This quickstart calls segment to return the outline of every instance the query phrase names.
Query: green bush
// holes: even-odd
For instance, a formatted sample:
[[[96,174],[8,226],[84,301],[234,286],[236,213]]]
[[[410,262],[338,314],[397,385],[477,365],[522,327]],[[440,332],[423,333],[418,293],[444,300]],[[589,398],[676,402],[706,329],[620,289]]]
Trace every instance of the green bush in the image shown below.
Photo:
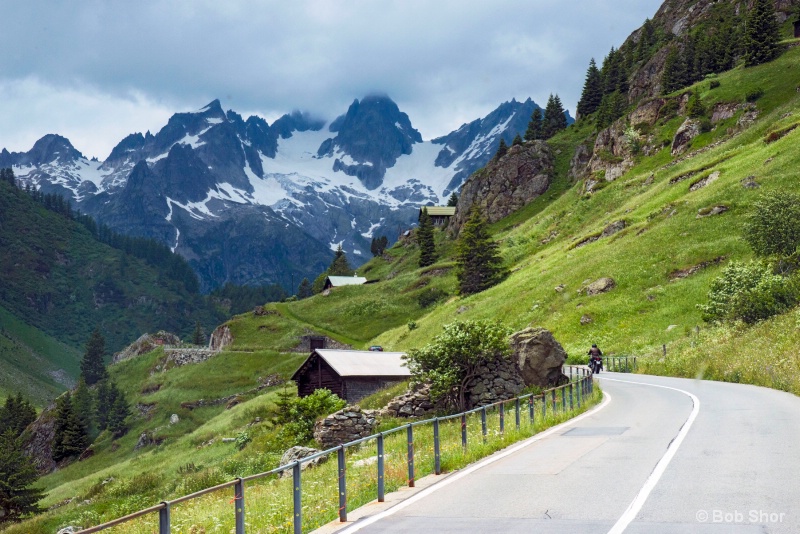
[[[733,262],[724,268],[722,274],[712,282],[708,297],[708,304],[698,305],[704,320],[710,322],[733,321],[740,320],[750,324],[787,311],[797,305],[800,300],[800,285],[797,276],[785,277],[774,273],[771,265],[759,262],[741,263]]]
[[[427,288],[420,293],[418,297],[418,303],[421,308],[426,308],[447,296],[447,293],[439,288],[434,287],[430,288]]]
[[[720,87],[720,85],[721,85],[719,80],[711,80],[710,82],[709,89],[714,89]]]
[[[766,193],[756,201],[754,210],[748,217],[744,227],[744,238],[756,254],[762,256],[771,256],[788,257],[793,255],[800,244],[800,195],[781,190]]]
[[[347,403],[328,389],[322,388],[303,398],[291,398],[284,395],[277,403],[277,411],[273,420],[274,423],[283,425],[278,439],[284,438],[296,444],[303,444],[313,440],[313,427],[317,419],[335,412],[345,407]]]
[[[755,102],[761,98],[765,93],[764,88],[758,87],[748,91],[745,96],[745,101],[750,103]]]

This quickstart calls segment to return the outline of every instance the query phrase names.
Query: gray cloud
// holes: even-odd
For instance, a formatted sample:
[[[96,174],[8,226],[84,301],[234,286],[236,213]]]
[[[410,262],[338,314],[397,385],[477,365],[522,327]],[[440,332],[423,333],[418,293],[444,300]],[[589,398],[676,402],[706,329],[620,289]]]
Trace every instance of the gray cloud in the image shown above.
[[[590,56],[599,60],[658,9],[660,0],[537,0],[533,1],[397,0],[210,1],[202,0],[160,1],[86,0],[78,3],[59,0],[33,0],[4,6],[5,23],[0,42],[5,53],[0,56],[0,146],[26,151],[35,139],[52,132],[68,136],[80,151],[103,158],[121,137],[133,131],[160,128],[172,112],[198,109],[214,98],[221,98],[224,107],[273,119],[297,107],[330,118],[345,111],[350,101],[372,91],[388,92],[426,138],[441,135],[490,111],[502,101],[529,97],[543,105],[550,93],[558,93],[567,107],[574,110]]]

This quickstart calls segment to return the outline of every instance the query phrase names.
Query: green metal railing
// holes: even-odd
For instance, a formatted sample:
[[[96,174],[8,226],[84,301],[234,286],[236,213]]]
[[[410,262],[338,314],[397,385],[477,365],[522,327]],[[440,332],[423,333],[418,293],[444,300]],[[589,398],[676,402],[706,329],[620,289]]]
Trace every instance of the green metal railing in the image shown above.
[[[292,475],[293,509],[292,523],[295,534],[302,534],[302,464],[323,457],[335,454],[337,458],[338,472],[338,517],[341,522],[347,521],[347,474],[346,453],[348,448],[355,447],[374,440],[377,454],[377,500],[383,503],[385,496],[385,463],[384,442],[387,436],[405,431],[408,445],[406,461],[408,472],[408,487],[414,487],[416,476],[414,438],[416,429],[430,425],[433,433],[433,474],[441,474],[441,452],[440,427],[441,423],[460,418],[461,434],[461,445],[465,451],[468,447],[467,419],[470,415],[480,416],[482,438],[485,443],[489,433],[487,418],[489,411],[496,410],[499,415],[499,431],[502,435],[505,431],[506,407],[513,404],[515,428],[519,431],[522,421],[524,407],[527,407],[527,416],[529,425],[534,425],[539,410],[543,419],[550,410],[553,414],[571,412],[576,406],[579,410],[585,403],[585,397],[593,393],[593,375],[586,367],[566,366],[569,371],[570,383],[544,391],[538,395],[529,394],[483,406],[457,414],[411,422],[388,431],[375,434],[322,451],[269,471],[235,479],[170,501],[164,501],[156,505],[99,525],[82,530],[77,534],[89,534],[107,529],[149,514],[158,513],[158,534],[171,534],[171,508],[175,505],[215,492],[232,488],[232,500],[236,534],[245,534],[245,487],[246,483],[291,470]]]

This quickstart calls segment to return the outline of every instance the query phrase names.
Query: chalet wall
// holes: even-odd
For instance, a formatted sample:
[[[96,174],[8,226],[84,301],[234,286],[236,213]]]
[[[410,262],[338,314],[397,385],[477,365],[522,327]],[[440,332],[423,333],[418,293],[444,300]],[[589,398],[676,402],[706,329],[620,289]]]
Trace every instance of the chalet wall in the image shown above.
[[[372,378],[361,377],[363,378],[344,378],[346,400],[350,403],[355,403],[378,390],[401,382],[407,378]]]

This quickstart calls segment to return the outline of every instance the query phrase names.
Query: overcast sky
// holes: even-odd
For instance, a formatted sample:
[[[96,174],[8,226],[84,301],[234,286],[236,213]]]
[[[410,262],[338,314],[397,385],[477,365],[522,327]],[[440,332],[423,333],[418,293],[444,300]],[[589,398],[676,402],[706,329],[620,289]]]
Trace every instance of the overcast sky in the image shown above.
[[[127,133],[159,130],[173,113],[199,109],[215,98],[246,117],[254,113],[271,121],[297,108],[330,120],[345,112],[352,100],[373,92],[385,92],[394,99],[426,140],[450,132],[464,123],[482,117],[506,100],[531,98],[543,107],[550,93],[557,93],[573,115],[590,57],[599,63],[612,46],[618,47],[629,34],[655,13],[662,0],[397,0],[212,0],[135,1],[125,0],[0,0],[4,20],[0,41],[0,148],[25,152],[45,133],[64,134],[85,156],[104,158]]]

